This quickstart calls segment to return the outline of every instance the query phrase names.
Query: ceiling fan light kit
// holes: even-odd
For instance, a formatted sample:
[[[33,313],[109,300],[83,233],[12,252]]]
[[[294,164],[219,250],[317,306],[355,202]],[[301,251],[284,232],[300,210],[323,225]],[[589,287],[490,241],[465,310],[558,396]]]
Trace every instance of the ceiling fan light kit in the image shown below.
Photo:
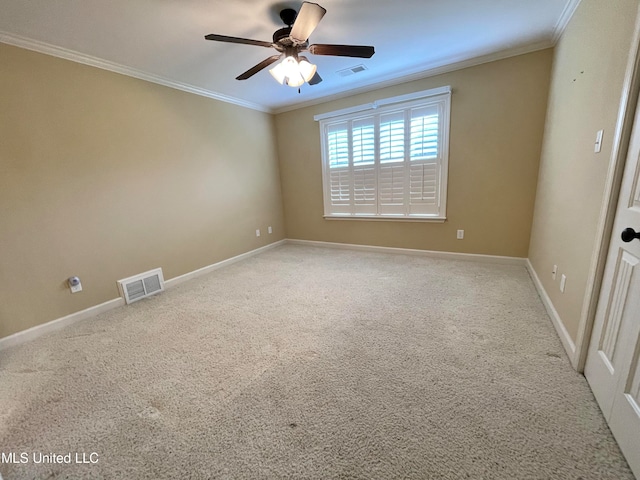
[[[364,58],[370,58],[375,52],[374,46],[318,44],[309,45],[308,39],[327,11],[317,3],[303,2],[299,12],[289,8],[280,11],[280,17],[287,26],[276,31],[273,35],[273,43],[268,42],[214,34],[204,36],[208,40],[275,48],[280,54],[269,57],[240,75],[235,79],[244,81],[282,58],[283,60],[269,71],[276,81],[283,85],[298,88],[306,82],[313,86],[323,80],[317,72],[317,67],[304,56],[298,56],[302,52],[309,52],[315,55],[340,56]]]
[[[274,68],[269,70],[270,74],[281,84],[287,85],[291,87],[298,87],[311,80],[317,71],[317,67],[305,60],[296,60],[293,56],[288,56]]]

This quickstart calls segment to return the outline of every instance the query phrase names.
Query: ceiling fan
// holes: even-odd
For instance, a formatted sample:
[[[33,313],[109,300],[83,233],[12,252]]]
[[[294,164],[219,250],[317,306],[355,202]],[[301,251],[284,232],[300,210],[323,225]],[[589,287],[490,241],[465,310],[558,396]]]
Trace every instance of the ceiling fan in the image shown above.
[[[271,74],[279,83],[294,87],[298,87],[307,81],[311,86],[319,83],[323,80],[317,72],[317,67],[309,62],[307,58],[298,54],[307,51],[312,54],[317,55],[369,58],[375,53],[374,46],[322,44],[315,44],[309,45],[308,38],[326,13],[326,9],[317,4],[309,2],[303,2],[299,12],[290,8],[284,9],[280,12],[280,17],[287,26],[278,30],[274,33],[272,42],[261,41],[215,34],[206,35],[204,39],[224,42],[260,46],[275,49],[280,53],[267,58],[237,77],[236,80],[246,80],[282,58],[284,60],[271,70]]]

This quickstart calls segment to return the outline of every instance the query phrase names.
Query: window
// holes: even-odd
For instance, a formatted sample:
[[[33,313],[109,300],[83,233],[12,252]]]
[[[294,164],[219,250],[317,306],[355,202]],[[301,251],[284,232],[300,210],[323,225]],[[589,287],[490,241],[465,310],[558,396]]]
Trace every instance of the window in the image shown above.
[[[450,100],[451,92],[449,86],[437,89],[383,100],[370,104],[316,116],[321,128],[325,217],[338,218],[444,220],[446,216],[446,202]]]

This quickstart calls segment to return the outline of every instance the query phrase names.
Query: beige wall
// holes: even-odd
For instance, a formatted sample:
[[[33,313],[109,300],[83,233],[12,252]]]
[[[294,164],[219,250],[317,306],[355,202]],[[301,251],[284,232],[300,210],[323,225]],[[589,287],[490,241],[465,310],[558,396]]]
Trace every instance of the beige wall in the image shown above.
[[[0,337],[55,319],[117,297],[116,280],[156,267],[162,267],[167,279],[284,238],[284,229],[273,120],[271,115],[212,100],[98,69],[0,44]],[[80,275],[84,291],[71,295],[64,282],[70,275]],[[265,231],[259,239],[254,236],[256,227]],[[268,224],[274,227],[273,235],[265,234]]]
[[[287,234],[289,238],[420,249],[523,257],[527,256],[548,92],[552,50],[544,50],[370,92],[277,115],[276,122]],[[453,90],[452,101],[447,220],[443,223],[382,222],[357,220],[324,220],[319,127],[312,116],[380,99],[436,87],[451,85]],[[465,229],[465,240],[456,240],[456,229]]]
[[[551,299],[571,338],[575,341],[586,289],[592,253],[594,249],[597,224],[603,199],[604,185],[612,151],[612,140],[618,112],[625,70],[638,4],[638,0],[618,0],[612,3],[599,0],[582,0],[555,50],[546,127],[543,146],[529,258]],[[596,132],[604,128],[604,141],[601,153],[595,154],[593,150]],[[566,274],[567,282],[564,295],[559,290],[560,274]],[[554,263],[559,266],[557,279],[552,281],[551,272]]]

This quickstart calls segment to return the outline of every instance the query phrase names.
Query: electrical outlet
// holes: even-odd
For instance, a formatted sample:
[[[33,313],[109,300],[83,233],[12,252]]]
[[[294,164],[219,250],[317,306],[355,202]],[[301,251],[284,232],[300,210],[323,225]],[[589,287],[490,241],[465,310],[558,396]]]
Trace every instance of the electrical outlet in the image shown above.
[[[272,227],[270,226],[268,226],[268,234],[272,234],[273,232]]]
[[[256,229],[256,237],[260,237],[261,233],[260,234],[260,229]]]
[[[566,275],[562,274],[561,277],[560,286],[560,290],[563,294],[564,293],[566,284]]]
[[[464,230],[457,230],[457,239],[463,239],[464,237]]]
[[[558,266],[557,265],[553,265],[552,274],[552,279],[555,280],[557,275]]]

